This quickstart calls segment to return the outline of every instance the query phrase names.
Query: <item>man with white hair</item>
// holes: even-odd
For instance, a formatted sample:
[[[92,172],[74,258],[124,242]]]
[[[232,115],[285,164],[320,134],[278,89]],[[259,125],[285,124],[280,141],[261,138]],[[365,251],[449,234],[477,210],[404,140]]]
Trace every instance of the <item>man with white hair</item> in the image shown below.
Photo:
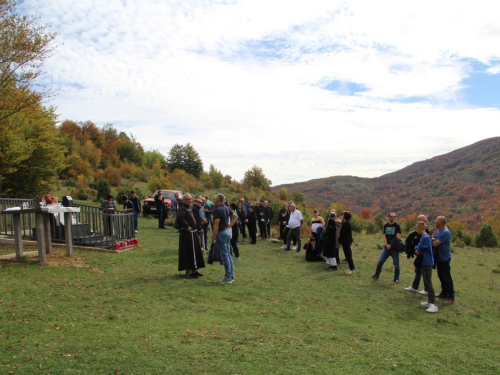
[[[286,251],[290,251],[290,247],[293,238],[297,241],[297,252],[301,252],[301,241],[300,237],[301,231],[301,227],[303,224],[303,217],[300,211],[296,209],[296,205],[293,203],[289,206],[290,214],[288,223],[289,227],[289,231],[287,237],[287,245],[282,247],[282,250]]]

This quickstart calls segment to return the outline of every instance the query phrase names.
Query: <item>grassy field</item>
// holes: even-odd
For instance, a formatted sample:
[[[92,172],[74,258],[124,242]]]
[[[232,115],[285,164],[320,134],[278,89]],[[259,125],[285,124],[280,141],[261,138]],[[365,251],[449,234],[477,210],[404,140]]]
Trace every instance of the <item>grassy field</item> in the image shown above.
[[[467,248],[454,250],[452,268],[457,293],[455,306],[439,305],[440,313],[429,315],[421,305],[422,296],[403,291],[413,279],[412,261],[402,258],[401,284],[392,286],[392,267],[389,259],[379,280],[370,280],[380,251],[381,236],[357,236],[353,251],[357,274],[348,277],[342,272],[327,271],[324,263],[306,263],[303,253],[285,253],[279,250],[281,244],[259,242],[257,246],[241,245],[241,260],[235,263],[236,282],[230,285],[216,285],[224,274],[222,265],[207,265],[200,280],[186,279],[177,272],[177,234],[172,228],[162,231],[156,229],[156,221],[140,217],[140,247],[121,254],[75,251],[76,256],[68,261],[59,249],[43,267],[32,259],[19,262],[1,262],[0,289],[0,373],[27,374],[325,374],[335,373],[356,374],[376,373],[421,374],[500,374],[500,365],[498,361],[500,325],[499,273],[500,255],[497,250]],[[439,283],[434,273],[434,284],[439,293]]]

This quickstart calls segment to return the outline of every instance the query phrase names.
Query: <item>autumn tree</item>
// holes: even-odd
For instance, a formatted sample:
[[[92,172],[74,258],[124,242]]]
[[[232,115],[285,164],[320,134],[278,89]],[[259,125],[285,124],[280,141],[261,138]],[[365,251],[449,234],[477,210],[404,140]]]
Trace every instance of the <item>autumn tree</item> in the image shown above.
[[[3,130],[0,143],[0,194],[18,197],[32,197],[36,194],[46,193],[64,166],[64,152],[61,146],[55,122],[56,116],[52,107],[48,109],[39,105],[38,107],[31,107],[15,114],[3,120],[4,130],[9,129],[7,133],[12,143],[2,145],[2,140],[5,140]],[[7,150],[7,155],[18,156],[7,160],[3,156]],[[11,136],[15,130],[16,136]],[[23,153],[19,157],[19,152]]]
[[[203,170],[203,164],[200,155],[189,142],[185,146],[176,144],[170,149],[166,162],[168,171],[172,172],[177,169],[183,170],[197,178],[199,178]]]
[[[44,60],[54,52],[53,41],[56,34],[48,32],[48,26],[37,26],[38,16],[19,16],[16,12],[17,0],[0,0],[0,194],[21,197],[28,197],[45,192],[63,166],[63,148],[57,137],[58,132],[55,126],[56,117],[53,108],[43,107],[43,100],[51,96],[50,90],[38,84],[39,91],[33,90],[34,85],[42,73],[40,67]]]
[[[271,184],[272,184],[271,180],[267,179],[263,172],[262,168],[254,165],[253,167],[245,172],[244,177],[242,183],[248,186],[251,186],[255,188],[260,188],[264,190],[269,190]]]
[[[0,120],[5,119],[25,109],[37,107],[43,100],[51,95],[49,88],[38,85],[41,90],[35,92],[31,87],[43,73],[41,66],[44,60],[51,56],[55,50],[53,43],[56,33],[48,32],[49,25],[37,26],[38,16],[19,16],[16,12],[17,0],[0,0]]]

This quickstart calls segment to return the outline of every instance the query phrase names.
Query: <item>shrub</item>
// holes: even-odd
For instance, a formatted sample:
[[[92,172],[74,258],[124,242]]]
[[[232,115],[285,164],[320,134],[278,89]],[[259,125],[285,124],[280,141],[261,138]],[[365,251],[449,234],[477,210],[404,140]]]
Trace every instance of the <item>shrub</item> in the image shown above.
[[[485,224],[481,226],[479,234],[477,235],[475,239],[475,243],[476,247],[498,247],[498,238],[494,232],[493,231],[491,226],[486,224]]]
[[[454,247],[455,246],[459,248],[464,248],[465,246],[465,242],[461,239],[459,238],[458,237],[454,243]]]
[[[105,180],[101,178],[96,182],[97,197],[95,198],[98,200],[102,199],[106,199],[106,196],[111,193],[111,189],[109,183]]]

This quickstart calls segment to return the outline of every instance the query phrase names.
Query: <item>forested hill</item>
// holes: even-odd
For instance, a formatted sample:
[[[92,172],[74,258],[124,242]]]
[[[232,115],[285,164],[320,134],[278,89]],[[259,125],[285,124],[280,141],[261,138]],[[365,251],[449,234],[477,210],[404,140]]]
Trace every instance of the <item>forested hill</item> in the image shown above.
[[[432,217],[441,214],[462,222],[469,228],[477,228],[479,223],[492,216],[500,207],[500,137],[494,137],[428,160],[417,162],[401,170],[375,178],[361,178],[349,176],[338,176],[273,187],[276,191],[285,186],[289,193],[297,190],[303,193],[308,204],[316,204],[326,208],[333,202],[342,202],[352,211],[357,213],[363,208],[370,208],[374,213],[394,211],[401,216],[424,213]]]

